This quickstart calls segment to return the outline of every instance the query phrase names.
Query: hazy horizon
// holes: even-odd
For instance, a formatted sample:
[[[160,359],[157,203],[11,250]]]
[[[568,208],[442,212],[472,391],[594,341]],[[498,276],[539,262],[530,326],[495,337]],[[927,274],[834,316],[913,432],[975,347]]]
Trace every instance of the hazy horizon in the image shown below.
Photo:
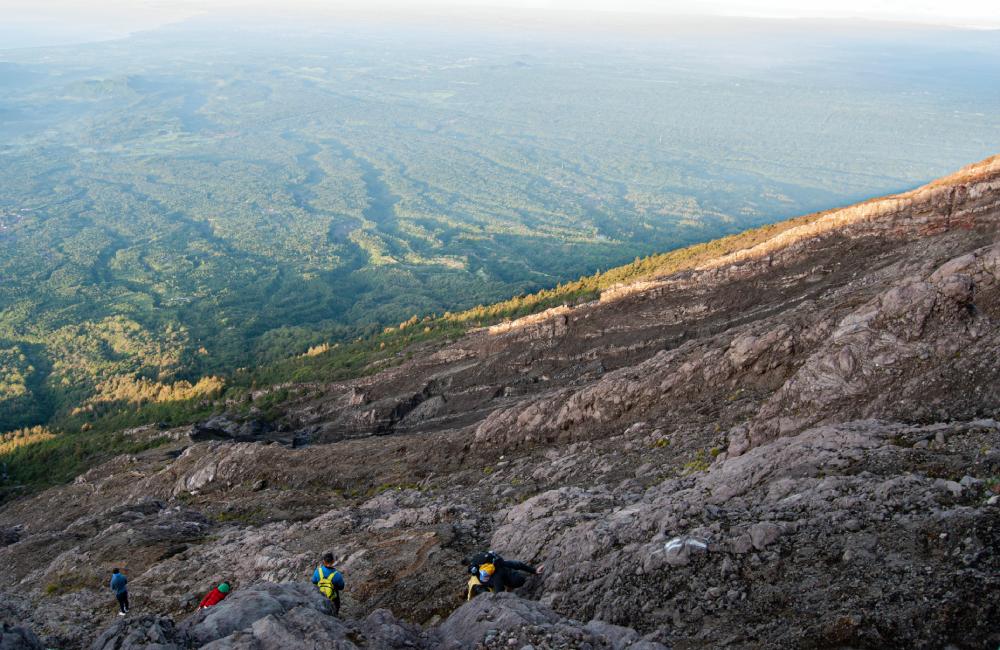
[[[313,21],[317,25],[332,25],[343,19],[420,25],[462,23],[501,28],[576,29],[666,31],[680,27],[695,31],[725,23],[755,25],[770,23],[780,27],[796,21],[823,25],[832,29],[848,25],[860,28],[936,28],[991,31],[1000,30],[1000,14],[988,3],[971,0],[948,4],[945,12],[938,3],[862,2],[851,0],[844,2],[794,3],[777,0],[720,0],[696,3],[644,0],[626,0],[613,3],[603,0],[442,0],[418,4],[395,1],[319,3],[313,0],[293,0],[275,7],[274,3],[239,0],[185,0],[168,4],[148,0],[137,2],[114,1],[97,6],[78,0],[49,0],[40,4],[21,0],[2,0],[0,6],[6,20],[0,27],[0,51],[28,47],[58,46],[120,39],[136,33],[206,18],[240,23]]]

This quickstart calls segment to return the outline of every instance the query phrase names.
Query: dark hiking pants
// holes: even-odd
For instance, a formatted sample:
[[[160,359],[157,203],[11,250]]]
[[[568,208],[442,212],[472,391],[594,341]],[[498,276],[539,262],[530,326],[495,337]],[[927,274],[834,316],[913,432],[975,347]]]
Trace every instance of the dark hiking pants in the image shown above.
[[[339,592],[334,592],[338,595],[330,601],[333,609],[334,616],[339,616],[339,613],[341,605],[341,598]]]
[[[127,591],[116,594],[116,598],[119,604],[120,612],[124,613],[129,610],[129,603],[128,592]]]

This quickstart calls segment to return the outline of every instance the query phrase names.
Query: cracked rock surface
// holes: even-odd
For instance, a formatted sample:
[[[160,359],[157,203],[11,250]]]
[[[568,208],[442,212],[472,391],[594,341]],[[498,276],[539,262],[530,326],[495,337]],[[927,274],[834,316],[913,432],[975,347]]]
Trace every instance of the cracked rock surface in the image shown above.
[[[835,211],[688,271],[612,289],[595,301],[476,331],[438,348],[417,348],[404,364],[350,381],[289,386],[277,422],[263,423],[229,414],[172,431],[133,429],[131,436],[166,436],[171,442],[141,454],[118,457],[59,487],[0,506],[0,648],[516,648],[997,648],[1000,641],[1000,348],[1000,159],[994,158],[912,192]],[[517,593],[465,599],[464,557],[490,547],[508,558],[546,566]],[[307,581],[325,551],[334,551],[347,582],[340,619]],[[114,565],[129,575],[132,612],[120,619],[106,582]],[[195,611],[201,596],[222,579],[233,584],[233,594],[212,610]]]

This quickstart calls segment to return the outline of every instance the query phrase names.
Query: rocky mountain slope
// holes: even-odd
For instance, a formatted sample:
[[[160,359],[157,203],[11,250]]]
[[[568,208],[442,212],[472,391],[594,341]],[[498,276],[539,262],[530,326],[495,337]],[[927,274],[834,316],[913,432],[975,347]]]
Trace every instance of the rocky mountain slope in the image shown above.
[[[911,192],[832,212],[756,246],[684,272],[606,291],[600,300],[477,331],[445,347],[417,349],[406,363],[356,381],[281,387],[290,394],[276,424],[220,418],[190,428],[133,430],[135,437],[169,435],[173,442],[139,455],[116,458],[64,486],[8,504],[0,510],[2,647],[126,648],[431,647],[639,648],[778,647],[830,648],[997,647],[1000,633],[1000,476],[1000,156]],[[516,596],[486,596],[464,605],[462,557],[485,547],[547,568]],[[335,550],[349,585],[340,621],[305,583],[323,550]],[[111,566],[123,566],[131,578],[133,614],[118,621],[105,582]],[[234,594],[214,611],[192,612],[203,591],[224,578],[235,584]]]

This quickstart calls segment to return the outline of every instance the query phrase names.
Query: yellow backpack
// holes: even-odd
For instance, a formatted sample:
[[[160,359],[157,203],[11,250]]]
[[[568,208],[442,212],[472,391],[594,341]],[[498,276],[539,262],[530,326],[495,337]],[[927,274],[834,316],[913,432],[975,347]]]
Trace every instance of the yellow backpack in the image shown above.
[[[320,577],[317,585],[321,593],[332,601],[338,597],[338,593],[333,584],[333,578],[336,573],[335,569],[320,566],[317,570]],[[328,570],[330,572],[324,576],[324,570]]]

